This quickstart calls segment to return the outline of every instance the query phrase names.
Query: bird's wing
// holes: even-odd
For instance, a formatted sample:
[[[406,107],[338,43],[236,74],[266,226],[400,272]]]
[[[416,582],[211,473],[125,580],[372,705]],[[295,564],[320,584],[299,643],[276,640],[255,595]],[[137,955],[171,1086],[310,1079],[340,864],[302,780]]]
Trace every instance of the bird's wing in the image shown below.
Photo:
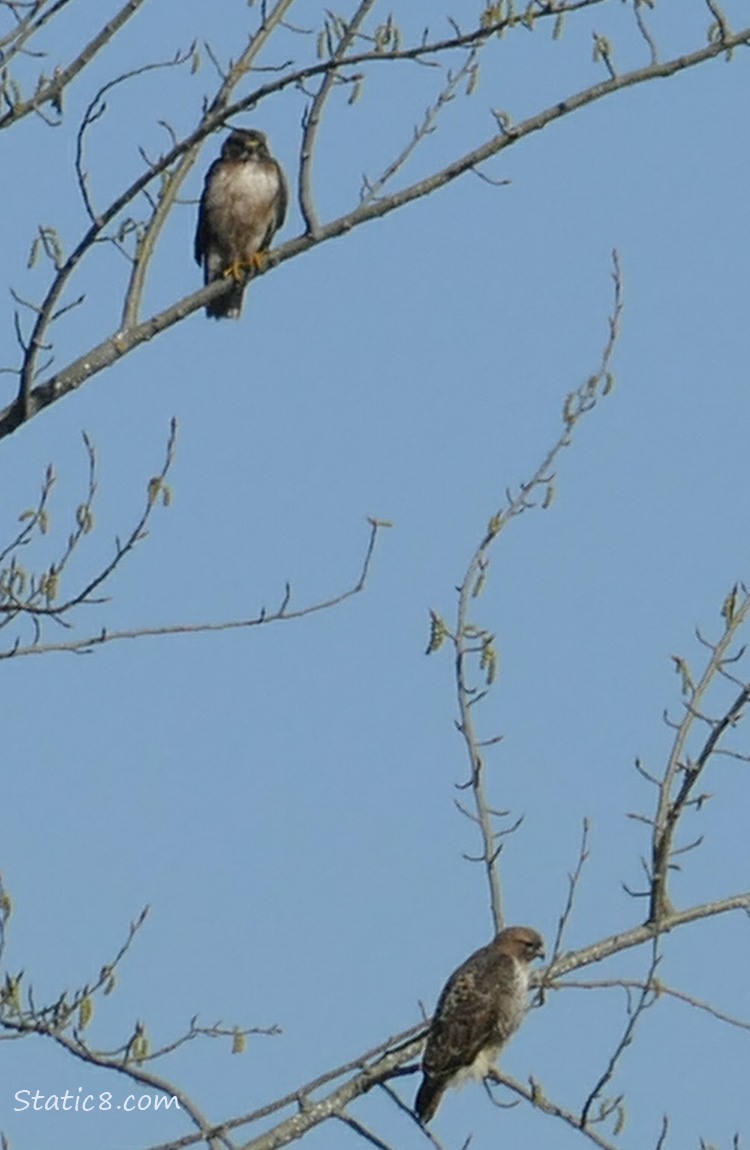
[[[285,220],[288,208],[289,195],[287,182],[283,170],[278,162],[274,161],[276,171],[279,183],[279,191],[277,200],[275,224],[274,231],[279,230],[282,226]]]
[[[423,1065],[425,1073],[433,1077],[447,1077],[465,1067],[471,1066],[482,1050],[497,1043],[498,997],[502,995],[506,985],[510,991],[514,981],[514,960],[508,955],[498,956],[489,968],[480,952],[465,963],[451,976],[440,997],[426,1047]]]
[[[194,242],[194,256],[196,263],[200,266],[206,253],[209,236],[207,222],[206,200],[209,187],[217,167],[222,162],[218,160],[212,164],[207,173],[200,202]]]

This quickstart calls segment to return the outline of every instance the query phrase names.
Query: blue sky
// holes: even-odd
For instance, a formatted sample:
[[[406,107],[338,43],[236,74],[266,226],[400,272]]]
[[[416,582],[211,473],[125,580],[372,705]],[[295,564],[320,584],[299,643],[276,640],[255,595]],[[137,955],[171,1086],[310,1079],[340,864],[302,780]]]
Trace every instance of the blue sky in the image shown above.
[[[328,614],[243,632],[112,645],[87,658],[61,655],[4,662],[5,750],[1,868],[15,902],[7,966],[28,971],[41,1001],[96,975],[146,902],[153,912],[91,1027],[92,1042],[116,1046],[144,1019],[156,1045],[182,1032],[191,1018],[284,1029],[233,1058],[226,1043],[195,1044],[161,1067],[215,1120],[264,1103],[419,1020],[419,1001],[430,1010],[445,976],[492,931],[482,873],[461,859],[477,845],[452,803],[465,772],[447,650],[425,659],[430,607],[451,619],[457,583],[505,489],[528,478],[557,434],[563,398],[597,368],[611,307],[610,250],[620,250],[626,303],[613,393],[582,425],[560,465],[553,508],[522,516],[499,541],[476,618],[497,635],[502,675],[479,714],[482,733],[505,735],[490,761],[492,802],[526,818],[503,855],[507,916],[553,935],[586,815],[591,821],[591,857],[568,943],[581,946],[637,922],[643,908],[625,897],[621,884],[638,885],[646,831],[625,812],[649,811],[654,798],[632,768],[636,756],[658,774],[670,745],[661,712],[680,712],[672,653],[700,660],[693,627],[718,637],[727,589],[748,576],[748,378],[747,269],[750,263],[748,61],[741,51],[731,65],[722,61],[606,99],[510,148],[486,167],[501,188],[467,175],[441,192],[284,264],[249,287],[241,323],[211,323],[196,313],[2,442],[2,537],[34,498],[48,461],[58,469],[51,528],[64,540],[85,485],[84,429],[101,459],[97,527],[70,578],[96,570],[141,511],[147,479],[159,468],[172,415],[180,422],[173,505],[155,515],[150,536],[110,583],[111,603],[78,615],[77,631],[247,617],[279,602],[287,579],[299,605],[344,589],[357,577],[371,515],[387,518],[365,593]],[[54,225],[69,248],[86,224],[71,168],[76,126],[94,91],[112,75],[207,37],[220,56],[236,55],[257,14],[238,0],[223,0],[221,27],[204,3],[147,5],[68,92],[62,129],[27,120],[2,136],[13,191],[0,220],[6,305],[0,314],[3,364],[16,357],[10,285],[28,299],[42,295],[50,271],[25,265],[37,225]],[[670,1001],[650,1011],[613,1090],[629,1097],[623,1147],[654,1144],[663,1112],[672,1117],[672,1144],[727,1146],[747,1122],[746,1035]],[[560,42],[521,30],[488,49],[475,95],[457,98],[403,179],[408,182],[492,134],[492,107],[519,119],[605,76],[591,60],[591,31],[609,35],[619,68],[648,62],[628,5],[607,2],[578,18]],[[374,176],[405,143],[440,83],[436,70],[385,65],[352,108],[336,98],[323,128],[314,179],[323,218],[355,206],[363,170]],[[130,1089],[33,1039],[1,1046],[0,1124],[15,1146],[138,1147],[180,1132],[154,1115],[50,1116],[13,1112],[15,1090]],[[565,991],[532,1015],[502,1061],[518,1079],[534,1075],[561,1104],[580,1106],[625,1024],[618,992]],[[90,138],[91,185],[101,205],[141,168],[138,147],[165,147],[160,119],[189,132],[216,80],[206,60],[202,72],[156,72],[116,91]],[[746,888],[747,768],[722,759],[706,783],[716,797],[687,828],[707,837],[674,883],[681,906]],[[666,942],[663,980],[748,1019],[746,923],[739,915],[692,926]],[[474,1085],[446,1101],[434,1129],[447,1144],[578,1145],[573,1134],[523,1106],[497,1113]],[[104,250],[80,277],[88,301],[59,326],[56,364],[63,365],[115,329],[127,265]],[[176,209],[152,268],[146,311],[159,309],[200,285],[192,255],[195,203]],[[703,45],[709,16],[703,3],[661,0],[651,18],[665,57]],[[263,128],[294,183],[303,98],[294,91],[236,122]],[[66,58],[116,4],[73,7],[44,42],[53,62]],[[400,1146],[419,1134],[381,1098],[368,1097],[352,1110]],[[195,200],[220,140],[209,139],[184,195]],[[644,975],[648,956],[630,953],[596,973]],[[315,1145],[346,1146],[353,1136],[342,1125],[313,1133]],[[265,63],[312,52],[306,42],[287,36]],[[294,203],[280,241],[300,232]],[[724,4],[739,27],[746,6]]]

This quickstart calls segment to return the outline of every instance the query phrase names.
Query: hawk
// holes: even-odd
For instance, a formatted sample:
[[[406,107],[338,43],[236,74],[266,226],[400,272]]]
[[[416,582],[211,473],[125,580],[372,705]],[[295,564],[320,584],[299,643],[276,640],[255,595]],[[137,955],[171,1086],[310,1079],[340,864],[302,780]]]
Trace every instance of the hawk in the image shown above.
[[[271,239],[284,222],[288,201],[287,184],[281,167],[270,154],[265,134],[256,130],[235,129],[225,141],[219,158],[209,167],[200,203],[194,249],[196,262],[203,267],[205,284],[224,278],[233,279],[233,288],[210,302],[205,309],[209,317],[240,318],[247,271],[264,268]]]
[[[484,1079],[507,1041],[520,1025],[526,1012],[530,962],[544,955],[544,943],[540,934],[531,927],[515,926],[502,930],[490,944],[474,952],[449,978],[440,996],[428,1035],[422,1064],[423,1078],[415,1100],[415,1111],[422,1125],[430,1122],[447,1087],[460,1084],[470,1077]]]

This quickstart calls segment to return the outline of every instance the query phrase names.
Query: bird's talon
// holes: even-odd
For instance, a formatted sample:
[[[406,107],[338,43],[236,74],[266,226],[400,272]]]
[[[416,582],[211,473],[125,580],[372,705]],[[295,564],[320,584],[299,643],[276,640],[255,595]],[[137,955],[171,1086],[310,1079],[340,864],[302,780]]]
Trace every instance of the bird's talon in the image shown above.
[[[261,272],[265,270],[268,264],[268,253],[265,251],[258,251],[252,254],[246,266],[250,270],[257,272]]]

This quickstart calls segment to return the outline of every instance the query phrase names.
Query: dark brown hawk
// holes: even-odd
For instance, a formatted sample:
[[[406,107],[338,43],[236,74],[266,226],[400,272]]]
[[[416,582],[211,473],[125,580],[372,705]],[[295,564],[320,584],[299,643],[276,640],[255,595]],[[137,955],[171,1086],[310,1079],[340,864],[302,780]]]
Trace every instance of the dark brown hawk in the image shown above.
[[[507,1041],[520,1025],[526,1012],[530,962],[544,955],[544,941],[534,928],[518,926],[502,930],[490,944],[476,951],[450,976],[441,994],[427,1039],[422,1065],[423,1079],[415,1099],[415,1111],[422,1124],[429,1122],[436,1112],[444,1091],[450,1086],[459,1085],[469,1077],[484,1079]]]
[[[231,278],[234,287],[207,304],[206,313],[209,317],[239,318],[248,271],[263,269],[267,252],[275,232],[283,225],[289,200],[286,181],[279,163],[270,155],[265,134],[256,130],[235,129],[225,141],[219,157],[208,170],[200,205],[195,240],[195,260],[203,267],[205,284],[224,278]]]

